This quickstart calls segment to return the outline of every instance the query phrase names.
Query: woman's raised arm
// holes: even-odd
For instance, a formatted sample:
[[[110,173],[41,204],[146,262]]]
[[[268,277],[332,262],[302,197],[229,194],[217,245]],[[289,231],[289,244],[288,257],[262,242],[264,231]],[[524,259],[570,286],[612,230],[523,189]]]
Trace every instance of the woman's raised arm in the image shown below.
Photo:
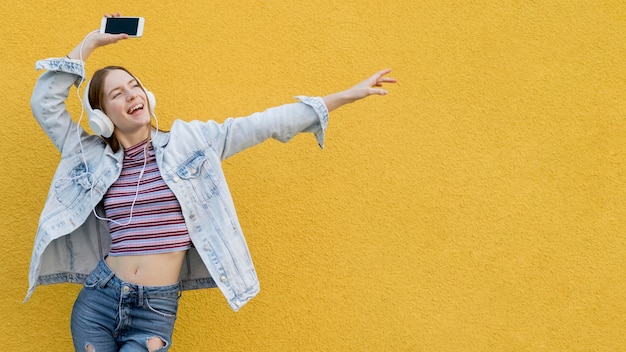
[[[102,34],[97,30],[89,33],[67,56],[68,58],[78,60],[86,61],[93,51],[99,47],[115,43],[121,40],[129,38],[127,34]],[[119,13],[115,14],[109,15],[104,15],[104,17],[118,17],[122,15]]]

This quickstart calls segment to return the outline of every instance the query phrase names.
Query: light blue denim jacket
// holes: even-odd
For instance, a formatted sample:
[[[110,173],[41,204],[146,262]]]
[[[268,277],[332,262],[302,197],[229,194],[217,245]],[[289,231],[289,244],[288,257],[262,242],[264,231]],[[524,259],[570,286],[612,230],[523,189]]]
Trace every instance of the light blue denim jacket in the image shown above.
[[[328,112],[322,98],[298,97],[299,102],[272,108],[246,117],[225,119],[224,123],[175,120],[169,132],[151,132],[158,166],[164,180],[179,200],[189,233],[194,246],[187,254],[181,270],[180,278],[183,290],[213,287],[219,287],[232,309],[236,311],[259,292],[259,282],[235,210],[234,204],[221,167],[221,161],[270,137],[285,143],[300,132],[313,132],[321,148],[328,119]],[[124,150],[114,151],[99,137],[90,135],[71,119],[65,104],[72,86],[79,84],[85,75],[82,61],[63,59],[48,59],[37,62],[36,68],[48,70],[39,77],[31,99],[31,107],[35,118],[62,155],[39,221],[30,265],[28,299],[37,285],[66,282],[82,283],[100,260],[107,255],[111,241],[107,223],[94,215],[94,207],[99,216],[104,215],[101,201],[107,190],[120,174]]]

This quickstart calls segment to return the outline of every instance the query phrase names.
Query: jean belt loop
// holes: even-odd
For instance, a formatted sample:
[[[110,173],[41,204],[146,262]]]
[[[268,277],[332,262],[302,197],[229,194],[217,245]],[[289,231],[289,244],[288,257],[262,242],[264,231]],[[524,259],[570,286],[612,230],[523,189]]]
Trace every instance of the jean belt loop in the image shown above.
[[[144,301],[144,288],[142,285],[138,285],[138,303],[140,307],[143,307]]]
[[[100,288],[104,288],[111,280],[115,275],[113,272],[110,272],[102,281],[101,279],[100,285],[99,283]]]

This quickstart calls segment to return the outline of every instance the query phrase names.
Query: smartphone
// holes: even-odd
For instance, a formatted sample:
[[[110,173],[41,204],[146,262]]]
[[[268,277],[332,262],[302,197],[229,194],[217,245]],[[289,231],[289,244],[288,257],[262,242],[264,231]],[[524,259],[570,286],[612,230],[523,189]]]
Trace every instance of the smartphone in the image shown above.
[[[144,17],[103,17],[101,22],[100,33],[105,33],[116,34],[125,33],[129,35],[129,37],[141,37],[143,33],[144,21]]]

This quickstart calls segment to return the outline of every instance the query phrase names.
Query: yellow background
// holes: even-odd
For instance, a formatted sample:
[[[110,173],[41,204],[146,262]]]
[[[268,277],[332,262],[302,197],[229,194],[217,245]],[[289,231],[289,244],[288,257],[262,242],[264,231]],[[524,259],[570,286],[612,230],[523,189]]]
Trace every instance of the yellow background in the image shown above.
[[[67,284],[39,287],[29,302],[21,304],[27,289],[28,266],[37,223],[59,155],[31,117],[29,99],[36,77],[35,60],[67,54],[90,30],[98,28],[101,14],[117,10],[146,17],[145,36],[99,50],[88,61],[88,74],[108,63],[129,67],[157,97],[157,117],[166,129],[175,118],[224,120],[292,101],[295,94],[322,95],[349,87],[378,70],[391,66],[398,82],[386,97],[372,97],[332,113],[324,152],[317,149],[313,136],[303,135],[286,145],[272,140],[225,161],[225,170],[261,281],[261,293],[238,313],[232,312],[217,289],[184,293],[171,351],[623,351],[626,347],[626,142],[626,4],[622,1],[342,1],[326,0],[292,1],[265,0],[220,2],[201,0],[173,2],[139,1],[41,1],[26,0],[1,2],[0,150],[3,160],[0,199],[1,350],[11,351],[71,351],[69,316],[79,286]],[[76,119],[80,113],[79,98],[72,92],[69,105]]]

